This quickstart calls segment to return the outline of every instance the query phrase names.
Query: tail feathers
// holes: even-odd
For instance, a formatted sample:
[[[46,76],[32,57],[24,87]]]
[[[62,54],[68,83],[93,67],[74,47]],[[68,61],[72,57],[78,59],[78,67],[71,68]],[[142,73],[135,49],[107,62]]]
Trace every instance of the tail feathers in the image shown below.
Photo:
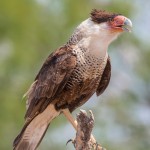
[[[14,150],[35,150],[41,141],[51,121],[60,114],[60,112],[55,110],[54,105],[50,104],[43,112],[35,117],[29,124],[25,124],[21,132],[17,137],[14,142]]]

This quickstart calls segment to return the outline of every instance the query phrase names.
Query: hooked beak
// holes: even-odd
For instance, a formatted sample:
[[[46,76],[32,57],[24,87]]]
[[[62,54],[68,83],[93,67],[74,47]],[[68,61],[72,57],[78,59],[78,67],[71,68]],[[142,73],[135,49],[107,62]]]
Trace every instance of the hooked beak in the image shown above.
[[[122,28],[124,31],[131,32],[132,24],[131,20],[127,18],[124,20],[124,25],[123,23]]]
[[[132,24],[131,20],[125,17],[126,16],[119,15],[115,17],[111,22],[111,27],[117,31],[121,32],[124,31],[131,32]]]

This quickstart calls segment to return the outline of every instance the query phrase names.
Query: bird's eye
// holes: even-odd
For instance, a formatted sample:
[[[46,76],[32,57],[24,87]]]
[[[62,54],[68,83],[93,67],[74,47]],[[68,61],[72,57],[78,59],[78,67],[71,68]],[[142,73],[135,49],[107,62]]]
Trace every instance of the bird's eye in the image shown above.
[[[108,20],[109,22],[113,21],[113,18],[109,18]]]

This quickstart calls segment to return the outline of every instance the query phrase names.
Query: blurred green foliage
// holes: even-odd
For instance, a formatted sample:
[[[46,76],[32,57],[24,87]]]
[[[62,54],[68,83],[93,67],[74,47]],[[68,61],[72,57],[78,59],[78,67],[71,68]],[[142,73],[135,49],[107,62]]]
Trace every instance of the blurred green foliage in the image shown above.
[[[88,17],[91,10],[95,8],[121,13],[130,18],[133,22],[133,34],[123,34],[117,41],[113,43],[109,49],[111,49],[110,54],[112,58],[112,69],[114,70],[112,74],[111,84],[104,94],[97,100],[88,103],[81,108],[91,109],[94,111],[96,122],[94,132],[96,139],[102,143],[108,150],[134,150],[149,149],[150,145],[149,138],[150,140],[150,93],[150,79],[149,74],[150,58],[150,43],[143,37],[141,37],[143,29],[146,29],[145,24],[138,24],[138,20],[140,15],[142,6],[138,0],[129,1],[117,0],[75,0],[77,1],[65,0],[60,1],[58,0],[7,0],[3,1],[0,1],[0,109],[0,150],[7,150],[12,149],[12,143],[14,139],[19,132],[22,126],[24,121],[23,117],[25,112],[25,101],[20,100],[32,82],[40,67],[50,52],[65,43],[77,25]],[[55,120],[43,141],[41,145],[41,149],[73,149],[73,146],[64,146],[67,140],[74,137],[75,133],[72,128],[68,126],[68,122],[61,116]],[[143,11],[148,11],[148,6],[147,8]],[[142,29],[140,33],[138,29]]]

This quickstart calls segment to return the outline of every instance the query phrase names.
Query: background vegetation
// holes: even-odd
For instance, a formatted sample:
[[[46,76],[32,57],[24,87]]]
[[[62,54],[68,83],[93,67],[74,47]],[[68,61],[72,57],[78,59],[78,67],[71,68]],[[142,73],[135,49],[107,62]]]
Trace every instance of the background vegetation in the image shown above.
[[[91,9],[95,8],[108,10],[114,12],[118,12],[130,18],[133,23],[133,31],[131,34],[125,33],[115,42],[109,47],[109,52],[112,62],[112,76],[110,85],[102,96],[98,98],[95,96],[86,104],[81,109],[92,109],[96,119],[94,134],[97,140],[105,147],[109,150],[143,150],[149,149],[150,145],[150,79],[149,75],[150,57],[150,12],[150,1],[130,0],[73,0],[4,0],[0,2],[0,150],[7,150],[12,149],[12,142],[20,130],[24,121],[23,117],[25,112],[25,101],[21,100],[22,96],[27,90],[47,56],[54,50],[66,42],[76,26],[82,21],[89,17]],[[62,115],[53,122],[39,148],[45,150],[51,149],[56,150],[64,149],[73,150],[73,146],[71,144],[65,145],[67,141],[75,136],[75,133],[72,127],[64,117]],[[78,108],[74,114],[80,111]]]

